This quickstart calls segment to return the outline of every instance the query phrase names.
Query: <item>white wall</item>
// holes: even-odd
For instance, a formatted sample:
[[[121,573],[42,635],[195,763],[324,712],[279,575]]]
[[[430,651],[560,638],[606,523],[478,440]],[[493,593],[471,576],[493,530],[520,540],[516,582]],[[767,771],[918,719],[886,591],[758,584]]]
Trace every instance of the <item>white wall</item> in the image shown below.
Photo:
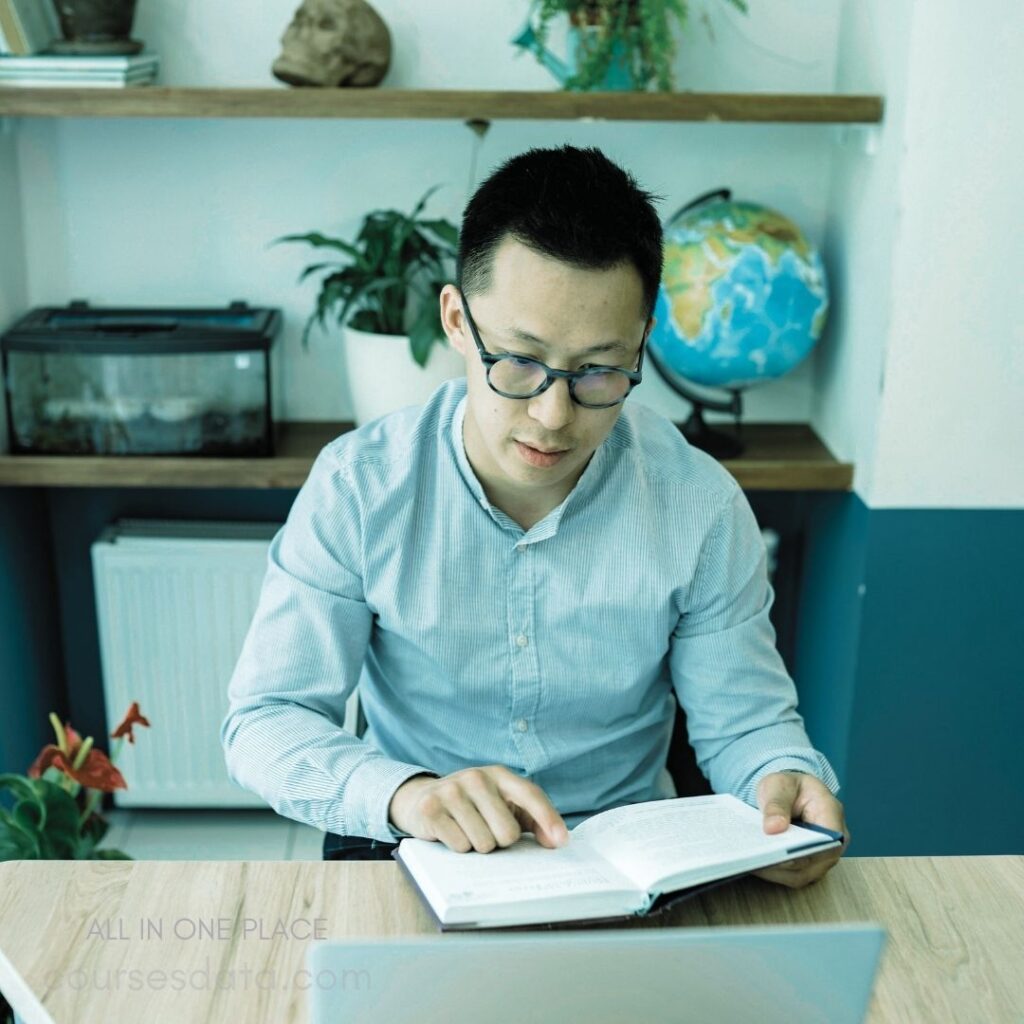
[[[992,0],[981,9],[946,2],[916,14],[910,50],[904,164],[901,180],[904,214],[893,280],[893,312],[871,500],[872,506],[1023,507],[1024,499],[1024,191],[1019,170],[1024,164],[1024,129],[1019,104],[1024,94],[1024,11],[1016,0]]]
[[[296,287],[297,275],[316,254],[302,246],[267,246],[278,235],[316,229],[350,236],[369,208],[411,205],[430,184],[443,183],[428,209],[457,223],[472,187],[502,160],[532,145],[596,144],[634,173],[644,187],[664,196],[663,216],[710,187],[730,186],[736,196],[778,206],[819,243],[824,239],[833,133],[829,126],[785,126],[530,122],[495,122],[478,152],[475,182],[470,180],[474,136],[463,124],[449,121],[128,120],[22,120],[17,130],[25,224],[26,306],[85,298],[95,303],[220,304],[238,298],[282,307],[286,323],[274,356],[275,414],[292,419],[352,418],[338,333],[313,333],[308,353],[298,340],[316,291],[314,280]],[[840,0],[774,0],[772,6],[756,3],[749,21],[721,0],[697,2],[678,57],[678,88],[831,92],[834,76]],[[522,25],[524,0],[496,0],[476,5],[436,0],[428,7],[381,0],[376,5],[393,33],[393,65],[382,87],[549,89],[555,83],[529,55],[516,56],[508,41]],[[274,86],[269,70],[296,0],[268,0],[257,8],[232,0],[218,2],[141,0],[134,35],[162,55],[162,84]],[[748,419],[807,420],[812,413],[814,358],[789,376],[749,393]],[[684,418],[689,407],[658,379],[653,368],[635,396],[675,418]]]
[[[1024,343],[1020,317],[1024,199],[1017,170],[1024,159],[1024,133],[1014,105],[1024,91],[1024,66],[1019,59],[1019,44],[1024,35],[1024,11],[1012,0],[994,0],[982,10],[952,3],[904,5],[881,0],[848,0],[844,10],[837,76],[839,90],[880,92],[886,97],[885,119],[874,138],[854,131],[835,160],[828,209],[826,254],[839,288],[833,342],[818,359],[813,423],[835,453],[856,463],[855,489],[871,507],[1018,507],[1024,504]]]
[[[839,142],[835,150],[827,206],[825,257],[832,276],[834,298],[829,346],[822,346],[817,360],[812,423],[837,457],[855,464],[854,489],[866,500],[874,468],[877,423],[881,407],[882,369],[890,330],[892,264],[901,215],[899,181],[903,157],[907,51],[912,7],[883,0],[850,0],[844,5],[837,68],[837,92],[882,94],[885,106],[882,125],[832,129]]]

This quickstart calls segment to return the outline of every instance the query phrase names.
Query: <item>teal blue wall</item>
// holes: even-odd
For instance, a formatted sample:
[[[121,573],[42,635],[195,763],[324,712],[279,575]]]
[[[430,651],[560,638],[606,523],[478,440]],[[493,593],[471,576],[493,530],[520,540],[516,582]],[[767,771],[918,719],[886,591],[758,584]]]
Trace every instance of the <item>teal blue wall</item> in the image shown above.
[[[56,579],[51,554],[48,508],[45,492],[32,489],[0,490],[0,771],[26,771],[44,743],[53,740],[53,731],[46,717],[50,710],[61,710],[65,704],[63,660],[56,638]]]
[[[802,707],[812,739],[833,760],[843,786],[841,794],[852,836],[850,855],[935,855],[1024,853],[1021,782],[1024,777],[1024,589],[1024,510],[867,510],[858,497],[845,494],[821,504],[811,522],[806,543],[807,562],[814,561],[802,588],[796,667]]]
[[[828,757],[842,782],[847,778],[849,726],[854,700],[870,515],[864,503],[849,493],[820,494],[811,504],[804,531],[803,569],[793,672],[799,689],[800,707],[813,743]]]

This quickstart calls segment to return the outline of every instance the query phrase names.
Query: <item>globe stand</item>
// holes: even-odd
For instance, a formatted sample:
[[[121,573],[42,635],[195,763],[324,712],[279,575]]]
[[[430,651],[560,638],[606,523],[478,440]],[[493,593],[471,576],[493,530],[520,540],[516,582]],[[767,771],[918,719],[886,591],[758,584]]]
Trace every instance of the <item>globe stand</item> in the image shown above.
[[[692,412],[681,428],[681,432],[689,443],[718,459],[727,459],[736,458],[744,452],[745,447],[740,435],[740,426],[738,422],[736,428],[737,434],[733,436],[714,429],[708,426],[703,417],[704,405],[694,401]],[[738,399],[740,392],[734,392]]]
[[[692,412],[681,428],[681,432],[688,442],[718,459],[736,458],[745,451],[745,445],[741,437],[742,393],[737,389],[729,389],[730,398],[726,399],[715,398],[707,396],[665,364],[652,347],[648,347],[644,350],[665,382],[692,405]],[[731,435],[712,428],[705,421],[703,415],[705,409],[731,413],[735,420],[735,434]]]

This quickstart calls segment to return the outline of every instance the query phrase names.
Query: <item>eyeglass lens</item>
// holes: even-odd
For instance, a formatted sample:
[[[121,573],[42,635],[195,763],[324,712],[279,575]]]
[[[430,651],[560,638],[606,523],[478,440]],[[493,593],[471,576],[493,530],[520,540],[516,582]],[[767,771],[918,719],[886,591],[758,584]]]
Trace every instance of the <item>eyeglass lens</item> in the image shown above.
[[[536,363],[511,358],[499,361],[491,367],[489,379],[493,387],[510,396],[519,397],[528,397],[544,383],[546,376],[544,369]],[[588,374],[576,380],[575,385],[576,399],[583,404],[602,405],[619,401],[629,392],[631,385],[629,377],[614,368],[605,372]]]

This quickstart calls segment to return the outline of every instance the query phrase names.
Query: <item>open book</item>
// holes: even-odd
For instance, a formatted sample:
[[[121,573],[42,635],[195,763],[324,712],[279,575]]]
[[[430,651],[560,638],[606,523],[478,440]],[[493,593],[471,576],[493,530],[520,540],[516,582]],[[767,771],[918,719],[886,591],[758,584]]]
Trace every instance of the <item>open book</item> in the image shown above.
[[[649,914],[709,887],[762,868],[841,845],[842,835],[817,825],[793,824],[784,832],[770,836],[763,831],[763,813],[729,794],[650,801],[616,808],[592,816],[571,830],[568,844],[555,850],[542,847],[531,833],[524,833],[514,845],[487,853],[457,853],[439,842],[404,838],[394,852],[444,930],[502,927],[570,921],[594,921]]]

